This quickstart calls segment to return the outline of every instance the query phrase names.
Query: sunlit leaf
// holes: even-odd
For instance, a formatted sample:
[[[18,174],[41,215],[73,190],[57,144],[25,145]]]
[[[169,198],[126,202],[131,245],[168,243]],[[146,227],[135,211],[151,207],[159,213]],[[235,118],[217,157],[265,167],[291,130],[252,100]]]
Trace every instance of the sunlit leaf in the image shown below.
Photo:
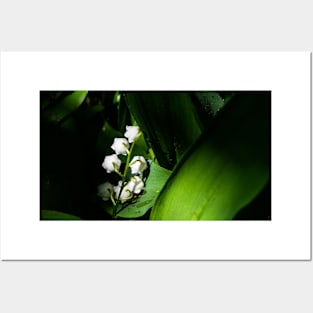
[[[178,165],[162,190],[152,210],[150,218],[156,220],[228,220],[233,218],[238,211],[254,199],[270,179],[270,94],[265,92],[253,93],[240,94],[232,100],[219,115],[214,124],[197,142],[194,146]]]
[[[74,92],[70,94],[61,100],[57,102],[54,106],[47,110],[43,113],[45,117],[49,120],[53,122],[59,122],[61,121],[80,107],[80,106],[84,101],[88,93],[88,91],[74,91]]]

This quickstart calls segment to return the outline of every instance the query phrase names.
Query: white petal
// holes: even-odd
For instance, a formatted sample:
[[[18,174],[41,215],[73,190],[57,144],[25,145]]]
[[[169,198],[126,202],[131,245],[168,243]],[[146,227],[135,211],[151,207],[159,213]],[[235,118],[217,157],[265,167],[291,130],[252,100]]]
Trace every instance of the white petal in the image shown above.
[[[129,143],[128,143],[127,139],[123,138],[115,138],[113,143],[111,147],[114,150],[117,155],[121,154],[123,155],[127,155],[129,147]]]
[[[126,126],[126,132],[124,134],[125,137],[128,138],[129,143],[131,143],[137,139],[141,134],[140,128],[137,126]]]
[[[132,190],[130,190],[130,187],[133,188],[132,186],[128,186],[129,183],[126,184],[123,189],[121,193],[120,193],[122,182],[123,181],[119,181],[118,185],[114,187],[115,198],[117,201],[118,197],[119,196],[120,196],[119,200],[123,203],[127,201],[131,196],[132,198]]]
[[[137,176],[133,176],[131,179],[131,180],[134,184],[133,192],[136,194],[142,193],[140,192],[142,191],[144,187],[144,183],[141,178]]]
[[[116,167],[116,171],[117,169],[118,171],[121,165],[121,161],[116,154],[111,155],[105,156],[105,158],[102,164],[102,166],[107,172],[108,173],[114,172]]]
[[[147,163],[143,156],[135,156],[130,163],[131,173],[134,174],[142,174],[145,169],[147,169]]]

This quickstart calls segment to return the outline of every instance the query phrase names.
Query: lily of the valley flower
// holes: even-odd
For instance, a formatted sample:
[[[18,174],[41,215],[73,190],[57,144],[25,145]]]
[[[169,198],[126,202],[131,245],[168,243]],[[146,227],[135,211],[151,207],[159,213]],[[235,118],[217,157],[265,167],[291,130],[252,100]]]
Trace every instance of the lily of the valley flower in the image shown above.
[[[128,139],[122,138],[115,138],[113,143],[111,147],[115,152],[118,156],[120,154],[124,155],[127,155],[129,151],[129,144],[127,140]]]
[[[100,196],[104,201],[109,200],[111,195],[113,191],[113,185],[111,183],[107,182],[104,183],[98,186],[98,196]]]
[[[108,173],[119,171],[119,169],[121,165],[121,161],[116,154],[111,155],[105,156],[104,160],[102,164],[102,166],[107,172]]]
[[[115,195],[115,199],[118,199],[119,196],[119,200],[123,203],[132,198],[133,195],[132,190],[131,191],[127,185],[125,185],[121,192],[122,182],[123,181],[119,181],[117,186],[115,186],[113,187]]]
[[[128,138],[129,143],[131,143],[135,141],[141,134],[140,128],[137,126],[126,126],[126,132],[124,134],[125,137]]]
[[[111,199],[114,206],[112,215],[115,219],[117,212],[118,204],[131,200],[141,193],[146,186],[141,178],[143,173],[147,168],[147,162],[143,156],[134,156],[130,162],[131,155],[133,150],[134,144],[141,134],[140,128],[137,126],[126,126],[126,130],[124,134],[125,138],[114,138],[114,141],[111,147],[115,154],[105,156],[102,166],[108,173],[115,172],[122,178],[115,187],[110,182],[106,182],[98,186],[98,195],[105,201]],[[125,164],[123,174],[120,171],[122,160],[117,156],[122,155],[128,156]],[[129,167],[131,170],[131,175],[129,175],[128,171]]]
[[[128,187],[132,189],[133,193],[137,194],[141,193],[141,192],[144,188],[144,183],[141,178],[137,176],[132,176],[128,184],[126,184],[130,186]]]
[[[131,173],[134,174],[142,174],[145,169],[147,169],[147,163],[144,157],[140,156],[134,156],[129,165],[131,169]]]
[[[135,176],[130,179],[130,180],[124,187],[121,192],[122,182],[123,181],[119,181],[117,186],[113,187],[115,195],[115,199],[117,200],[119,196],[119,200],[123,203],[129,200],[133,197],[133,194],[139,194],[144,188],[144,183],[140,177],[136,176]]]

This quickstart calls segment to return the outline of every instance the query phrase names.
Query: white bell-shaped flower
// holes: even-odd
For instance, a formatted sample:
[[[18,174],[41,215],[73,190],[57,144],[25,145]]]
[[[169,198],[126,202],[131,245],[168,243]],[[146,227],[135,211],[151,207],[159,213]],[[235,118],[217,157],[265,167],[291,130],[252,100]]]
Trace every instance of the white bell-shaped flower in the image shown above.
[[[122,181],[119,181],[117,186],[113,187],[116,201],[117,200],[119,196],[119,200],[123,203],[129,200],[133,197],[133,194],[139,194],[144,188],[144,183],[141,178],[137,176],[133,176],[127,183],[121,191],[122,183]]]
[[[105,156],[104,160],[102,164],[102,166],[107,172],[108,173],[115,172],[113,171],[118,171],[121,165],[121,161],[116,154],[111,155]]]
[[[115,186],[113,187],[115,196],[116,201],[117,200],[119,196],[119,200],[123,203],[128,200],[132,198],[133,194],[132,190],[130,190],[130,187],[133,188],[132,186],[127,186],[127,183],[124,187],[122,191],[121,190],[122,185],[122,181],[119,181],[117,186]]]
[[[105,201],[110,199],[111,194],[113,191],[113,186],[110,182],[106,182],[98,186],[98,191],[97,193],[99,197],[100,197]]]
[[[141,132],[139,126],[126,126],[126,132],[124,134],[125,137],[128,138],[129,143],[131,143],[135,141],[141,134]]]
[[[120,154],[124,155],[127,155],[129,151],[128,152],[129,146],[129,142],[124,138],[115,138],[113,143],[111,147],[115,152],[118,156]]]
[[[131,186],[133,193],[137,194],[141,193],[141,192],[144,188],[144,183],[141,178],[137,176],[133,176],[130,180],[128,184],[131,184]]]
[[[147,169],[147,163],[144,157],[140,156],[134,156],[131,161],[129,165],[131,169],[131,173],[134,174],[142,174],[145,169]]]

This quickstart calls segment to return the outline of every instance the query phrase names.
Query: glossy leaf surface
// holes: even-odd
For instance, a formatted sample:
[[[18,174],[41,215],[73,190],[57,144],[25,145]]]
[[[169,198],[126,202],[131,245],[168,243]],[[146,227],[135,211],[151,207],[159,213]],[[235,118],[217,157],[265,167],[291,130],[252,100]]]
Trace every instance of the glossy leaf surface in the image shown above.
[[[190,151],[181,161],[175,169],[159,196],[153,208],[150,218],[156,220],[231,220],[237,212],[251,201],[259,193],[269,180],[270,172],[270,94],[263,92],[240,94],[233,98],[219,115],[214,124],[201,137]]]

